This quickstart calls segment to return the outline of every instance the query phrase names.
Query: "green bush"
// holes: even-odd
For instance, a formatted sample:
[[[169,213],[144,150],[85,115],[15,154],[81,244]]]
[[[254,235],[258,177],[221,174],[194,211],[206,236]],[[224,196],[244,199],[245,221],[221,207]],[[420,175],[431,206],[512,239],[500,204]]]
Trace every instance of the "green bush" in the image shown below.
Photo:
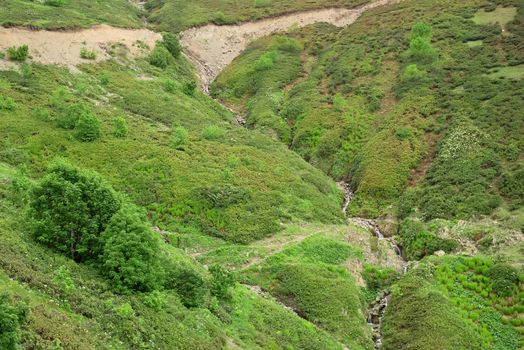
[[[518,284],[519,280],[519,275],[517,270],[511,266],[503,263],[498,263],[489,268],[487,275],[491,280],[493,284],[493,291],[500,296],[510,296]]]
[[[96,59],[97,54],[96,53],[94,50],[88,50],[86,47],[82,48],[80,53],[80,57],[84,59],[92,60]]]
[[[179,150],[185,150],[188,144],[188,131],[183,127],[176,127],[171,133],[171,146],[176,149]]]
[[[217,24],[224,24],[226,21],[225,14],[222,12],[220,11],[216,11],[214,15],[214,22]]]
[[[60,288],[62,293],[67,296],[76,290],[76,287],[71,277],[69,270],[63,265],[54,271],[53,282],[56,283]]]
[[[182,89],[183,93],[187,95],[188,96],[193,96],[195,92],[197,85],[196,81],[192,80],[192,81],[187,82],[183,85]]]
[[[7,350],[16,350],[20,349],[19,345],[20,337],[20,327],[25,321],[27,317],[27,306],[23,303],[20,302],[15,305],[12,304],[11,299],[8,294],[2,293],[0,295],[0,349]]]
[[[0,110],[5,110],[12,111],[16,109],[17,105],[15,101],[10,97],[6,97],[0,96]]]
[[[103,246],[100,261],[102,274],[106,276],[118,290],[132,290],[146,292],[158,289],[164,284],[164,273],[163,268],[160,264],[160,240],[158,235],[152,232],[139,213],[137,209],[129,205],[125,205],[113,215],[106,229],[101,235]]]
[[[101,136],[100,121],[94,116],[90,114],[82,114],[79,119],[75,126],[75,136],[79,141],[86,142],[91,142],[96,140],[100,138]]]
[[[202,130],[201,137],[207,140],[218,140],[223,138],[226,134],[226,130],[216,125],[210,125]]]
[[[118,138],[124,138],[127,136],[128,132],[128,128],[127,123],[125,118],[121,117],[117,117],[114,122],[114,126],[113,135]]]
[[[65,107],[65,109],[58,117],[57,122],[58,126],[65,129],[74,129],[78,122],[81,116],[86,115],[91,115],[91,110],[87,104],[81,103],[77,103]],[[56,106],[60,109],[64,108],[63,106]]]
[[[166,79],[161,82],[163,90],[169,93],[174,93],[176,90],[176,85],[174,81],[170,79]]]
[[[28,55],[29,49],[27,45],[22,45],[17,48],[18,47],[8,47],[7,52],[9,60],[18,61],[24,61],[27,59]]]
[[[149,63],[152,65],[163,69],[167,67],[170,63],[172,58],[171,54],[164,46],[158,45],[157,45],[150,54],[149,57]]]
[[[187,307],[197,307],[203,304],[208,292],[207,284],[204,278],[192,268],[183,265],[174,271],[170,271],[170,275],[166,285],[167,288],[176,290],[183,304]]]
[[[174,58],[178,58],[179,57],[182,50],[180,43],[178,39],[174,34],[170,33],[163,33],[162,36],[163,40],[162,42],[164,46],[171,54]]]
[[[98,174],[77,168],[60,159],[50,167],[46,174],[34,187],[30,192],[29,217],[32,232],[36,240],[61,252],[68,255],[76,261],[81,261],[89,259],[96,259],[101,251],[99,236],[105,229],[111,217],[120,208],[120,203],[111,187],[101,179]]]
[[[273,66],[278,57],[278,55],[276,51],[269,51],[271,52],[264,53],[255,63],[255,70],[258,71],[263,71],[271,69]]]
[[[211,293],[215,296],[220,299],[225,298],[228,294],[229,289],[233,286],[235,282],[235,278],[233,274],[220,265],[212,265],[209,269],[212,276],[211,285]]]
[[[45,5],[47,5],[55,7],[60,7],[64,5],[65,1],[66,0],[45,0]]]

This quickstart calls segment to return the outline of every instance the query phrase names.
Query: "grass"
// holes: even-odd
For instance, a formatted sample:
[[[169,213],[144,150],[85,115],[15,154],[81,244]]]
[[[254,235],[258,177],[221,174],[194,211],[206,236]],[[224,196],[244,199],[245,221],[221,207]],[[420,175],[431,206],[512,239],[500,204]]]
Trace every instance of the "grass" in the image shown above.
[[[524,76],[524,64],[520,64],[522,65],[512,66],[500,67],[494,68],[488,73],[488,77],[495,79],[503,78],[510,79],[522,79]]]
[[[486,11],[482,9],[475,13],[473,20],[476,24],[482,25],[491,24],[499,24],[502,30],[507,30],[506,25],[514,19],[517,13],[517,7],[497,7],[492,11]]]
[[[273,0],[261,1],[243,0],[239,1],[225,0],[211,1],[199,0],[190,2],[179,0],[160,1],[152,0],[145,5],[150,11],[149,19],[158,30],[179,32],[190,27],[197,26],[212,22],[219,24],[229,24],[247,21],[251,21],[267,17],[283,14],[328,7],[355,7],[369,2],[365,0],[352,0],[348,1],[340,0],[333,1],[319,0],[308,1],[300,0]]]
[[[139,17],[140,11],[126,0],[104,1],[77,0],[65,1],[61,6],[53,6],[47,5],[42,2],[35,2],[20,0],[7,0],[2,4],[3,10],[0,14],[0,24],[3,26],[19,26],[46,29],[59,29],[86,28],[94,25],[103,23],[119,27],[124,27],[135,28],[144,27]]]

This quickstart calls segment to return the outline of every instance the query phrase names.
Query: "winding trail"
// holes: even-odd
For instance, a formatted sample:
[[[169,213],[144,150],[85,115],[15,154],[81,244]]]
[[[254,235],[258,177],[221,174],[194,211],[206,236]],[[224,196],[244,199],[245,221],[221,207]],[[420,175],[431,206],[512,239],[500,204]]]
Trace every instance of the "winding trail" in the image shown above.
[[[223,69],[227,66],[254,40],[267,35],[284,31],[296,26],[301,27],[316,23],[323,22],[329,23],[339,27],[345,27],[355,22],[365,12],[377,7],[400,2],[400,0],[379,0],[355,9],[348,9],[332,8],[302,12],[264,19],[252,22],[247,22],[237,25],[220,25],[210,24],[200,27],[192,28],[180,33],[180,39],[186,55],[192,62],[197,69],[203,90],[207,92],[208,87]]]

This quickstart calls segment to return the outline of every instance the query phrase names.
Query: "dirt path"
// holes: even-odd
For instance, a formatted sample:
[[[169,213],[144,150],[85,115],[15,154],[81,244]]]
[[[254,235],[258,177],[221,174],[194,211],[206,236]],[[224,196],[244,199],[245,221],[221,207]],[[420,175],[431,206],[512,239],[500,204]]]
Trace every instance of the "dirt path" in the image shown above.
[[[235,25],[224,25],[220,26],[212,24],[201,27],[192,28],[180,33],[181,43],[187,56],[197,68],[203,88],[206,90],[208,86],[224,68],[232,62],[247,46],[252,40],[277,32],[284,31],[295,25],[301,27],[320,22],[326,22],[339,27],[347,26],[353,23],[365,12],[376,7],[399,2],[401,0],[379,0],[356,9],[325,9],[302,12]]]
[[[5,52],[8,47],[24,45],[29,45],[30,61],[45,64],[55,64],[64,65],[74,69],[77,64],[102,61],[111,58],[110,52],[114,44],[126,50],[127,57],[135,57],[145,54],[148,50],[144,44],[152,48],[157,40],[161,39],[161,34],[145,29],[131,29],[117,28],[106,25],[98,25],[88,29],[76,31],[36,31],[18,28],[0,28],[0,50]],[[87,60],[80,57],[81,48],[96,51],[96,60]],[[12,68],[17,65],[5,59],[0,61],[0,69]]]

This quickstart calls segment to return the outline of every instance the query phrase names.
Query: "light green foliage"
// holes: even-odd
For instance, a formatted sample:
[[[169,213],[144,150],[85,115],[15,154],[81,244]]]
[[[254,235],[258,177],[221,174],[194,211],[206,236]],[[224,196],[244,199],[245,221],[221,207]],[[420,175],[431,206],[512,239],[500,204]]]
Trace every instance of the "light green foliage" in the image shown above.
[[[210,125],[202,130],[201,137],[207,140],[219,140],[224,138],[226,134],[226,130],[219,126],[215,125]]]
[[[119,209],[120,203],[116,198],[113,190],[95,173],[79,169],[61,160],[50,167],[47,173],[35,186],[31,192],[29,218],[31,222],[31,228],[36,240],[70,256],[77,261],[96,259],[101,251],[99,236],[105,228],[113,214]]]
[[[174,58],[178,58],[180,55],[182,49],[180,45],[180,43],[178,39],[174,34],[170,33],[163,33],[162,36],[163,41],[162,42],[164,46],[171,54]]]
[[[13,303],[10,296],[4,293],[0,293],[0,348],[7,350],[16,350],[20,349],[19,345],[20,337],[20,328],[27,318],[27,306],[21,302],[14,304]]]
[[[15,110],[17,106],[16,102],[11,97],[7,97],[5,98],[2,96],[0,96],[0,110],[4,110],[11,111]]]
[[[60,287],[62,293],[67,296],[74,292],[76,289],[74,282],[71,277],[71,275],[66,266],[62,265],[54,272],[53,281],[55,283]]]
[[[162,87],[164,90],[165,91],[169,93],[174,93],[176,90],[176,84],[173,80],[169,79],[165,79],[167,80],[162,81]]]
[[[496,24],[500,25],[503,29],[507,30],[507,24],[514,20],[517,13],[517,7],[496,7],[493,11],[489,11],[489,12],[484,9],[477,11],[472,19],[476,23],[482,25],[492,24]]]
[[[114,124],[113,135],[118,138],[123,138],[127,137],[128,133],[128,128],[126,120],[124,117],[118,117],[114,120]]]
[[[86,49],[88,48],[83,47],[80,52],[80,57],[84,59],[93,60],[95,60],[97,55],[96,52],[97,51]]]
[[[91,142],[96,140],[100,138],[101,136],[100,122],[97,117],[89,113],[81,114],[78,120],[75,125],[75,136],[79,141],[86,142]]]
[[[18,47],[9,47],[7,50],[8,59],[14,61],[24,61],[27,59],[29,51],[28,45],[22,45]]]
[[[185,150],[188,145],[189,141],[188,140],[188,131],[183,127],[177,127],[172,131],[171,136],[171,144],[175,149],[180,150]]]
[[[154,49],[152,51],[149,56],[149,62],[150,64],[159,68],[164,69],[169,65],[172,59],[172,55],[171,54],[164,46],[160,45],[156,45]]]
[[[255,70],[258,71],[262,71],[267,70],[272,68],[275,62],[278,58],[278,55],[276,51],[272,51],[264,54],[255,62]]]
[[[101,272],[109,279],[116,288],[121,290],[150,291],[160,288],[163,284],[164,272],[160,260],[160,244],[158,235],[154,234],[134,207],[125,204],[119,211],[114,214],[100,238],[103,245],[101,253]]]

